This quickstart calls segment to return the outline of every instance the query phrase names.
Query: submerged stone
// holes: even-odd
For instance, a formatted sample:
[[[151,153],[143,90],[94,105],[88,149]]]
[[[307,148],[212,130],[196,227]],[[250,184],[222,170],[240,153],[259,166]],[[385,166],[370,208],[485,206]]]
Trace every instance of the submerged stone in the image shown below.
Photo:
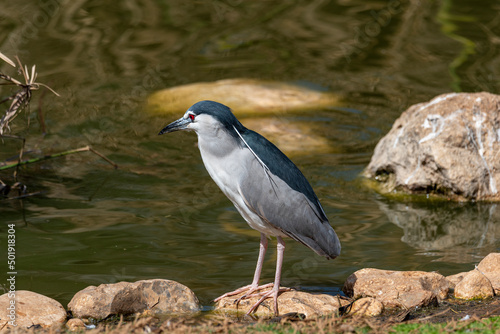
[[[243,125],[258,132],[276,145],[281,150],[287,154],[292,156],[301,152],[323,152],[332,152],[334,149],[326,138],[316,134],[315,130],[306,124],[297,122],[291,122],[279,117],[270,117],[262,118],[249,118],[241,120]]]
[[[212,82],[194,83],[165,89],[154,93],[148,98],[147,105],[148,110],[159,113],[165,113],[174,114],[183,113],[193,104],[202,100],[213,100],[229,106],[237,115],[246,114],[268,114],[272,113],[279,114],[291,111],[300,111],[331,107],[339,104],[340,98],[332,93],[314,90],[298,85],[281,82],[250,79],[228,79]]]
[[[500,114],[497,109],[500,104],[500,96],[487,93],[443,94],[426,103],[422,103],[412,106],[397,119],[389,133],[379,141],[369,164],[362,175],[375,182],[371,183],[379,192],[389,194],[400,192],[412,194],[430,194],[456,200],[487,200],[496,201],[500,200],[500,160],[497,154],[500,150]]]

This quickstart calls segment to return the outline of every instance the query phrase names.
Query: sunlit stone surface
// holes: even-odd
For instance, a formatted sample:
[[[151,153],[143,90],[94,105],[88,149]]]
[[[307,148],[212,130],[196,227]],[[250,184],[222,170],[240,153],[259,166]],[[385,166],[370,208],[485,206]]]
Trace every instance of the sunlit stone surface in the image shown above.
[[[429,102],[413,105],[398,118],[389,133],[378,143],[370,163],[364,172],[364,176],[377,182],[376,188],[383,193],[399,192],[436,195],[457,200],[500,200],[500,158],[498,154],[500,150],[500,114],[498,110],[500,103],[500,96],[487,93],[459,94],[451,93],[436,97]]]

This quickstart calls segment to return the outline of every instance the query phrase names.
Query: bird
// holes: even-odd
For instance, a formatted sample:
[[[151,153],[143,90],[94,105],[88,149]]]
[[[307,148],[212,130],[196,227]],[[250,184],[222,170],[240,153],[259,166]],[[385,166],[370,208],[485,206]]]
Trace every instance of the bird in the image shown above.
[[[272,143],[260,134],[245,127],[235,116],[230,108],[223,104],[213,101],[205,100],[196,103],[189,108],[181,118],[167,125],[160,131],[159,135],[179,131],[190,130],[196,132],[198,139],[198,146],[204,166],[213,180],[233,204],[250,227],[260,232],[260,243],[258,259],[252,283],[216,298],[215,302],[227,297],[244,293],[236,302],[257,296],[261,298],[248,310],[247,314],[254,312],[265,299],[273,298],[275,315],[279,316],[278,296],[290,288],[280,287],[285,245],[283,238],[290,238],[306,246],[318,254],[328,259],[334,259],[340,255],[341,245],[338,237],[331,225],[311,185],[296,165]],[[277,257],[274,283],[259,285],[265,255],[270,237],[277,238]]]

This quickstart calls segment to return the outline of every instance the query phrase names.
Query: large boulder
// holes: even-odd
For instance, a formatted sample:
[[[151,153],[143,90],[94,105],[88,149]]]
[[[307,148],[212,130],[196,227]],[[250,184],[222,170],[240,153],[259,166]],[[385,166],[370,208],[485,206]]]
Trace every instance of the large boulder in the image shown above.
[[[171,314],[192,313],[200,310],[200,305],[198,300],[194,293],[187,287],[174,281],[159,279],[153,279],[151,280],[145,280],[132,283],[126,282],[121,282],[113,284],[102,284],[98,286],[90,286],[78,292],[72,299],[68,305],[68,310],[71,311],[73,316],[79,318],[85,318],[104,319],[111,315],[123,314],[123,315],[147,312],[151,315],[162,314]]]
[[[46,328],[62,326],[67,318],[67,314],[63,306],[55,300],[40,294],[29,291],[21,290],[14,293],[7,293],[0,296],[0,330],[5,329],[13,329],[17,328],[21,329],[41,327]]]
[[[401,307],[405,308],[420,307],[433,304],[446,298],[449,290],[449,283],[444,276],[437,273],[432,273],[417,271],[392,271],[369,268],[365,268],[357,271],[348,277],[344,285],[343,291],[349,296],[355,299],[366,297],[371,297],[376,299],[382,303],[385,308],[397,308]]]
[[[338,297],[325,294],[308,293],[294,290],[281,293],[278,298],[278,306],[280,314],[295,313],[299,313],[304,314],[307,318],[331,314],[337,312],[339,308],[348,304],[349,302]],[[247,299],[242,299],[237,305],[235,301],[243,295],[243,293],[238,295],[226,297],[218,301],[215,306],[215,310],[224,313],[245,313],[258,301],[260,297],[254,297]],[[256,310],[255,314],[262,316],[272,316],[274,313],[274,303],[272,297],[263,301],[261,305]],[[263,291],[270,291],[268,289]]]
[[[428,102],[413,105],[397,119],[389,133],[377,144],[371,161],[363,173],[365,177],[374,181],[375,188],[382,193],[391,193],[398,191],[413,194],[424,194],[437,195],[456,200],[500,200],[500,159],[498,155],[500,148],[500,113],[498,109],[500,102],[500,96],[487,93],[454,93],[439,96]]]

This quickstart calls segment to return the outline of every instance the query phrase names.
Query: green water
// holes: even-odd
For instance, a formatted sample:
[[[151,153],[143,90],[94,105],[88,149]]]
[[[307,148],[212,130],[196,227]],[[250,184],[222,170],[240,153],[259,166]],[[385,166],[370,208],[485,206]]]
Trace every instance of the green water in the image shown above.
[[[314,125],[333,148],[329,153],[305,152],[292,157],[313,186],[342,242],[342,255],[333,261],[326,261],[295,241],[287,242],[282,285],[335,293],[354,270],[370,267],[399,270],[436,270],[447,275],[471,269],[484,255],[499,249],[498,209],[493,204],[407,203],[382,197],[364,188],[356,177],[368,163],[376,143],[388,131],[397,117],[409,106],[449,91],[499,91],[499,6],[493,1],[258,1],[88,1],[66,2],[50,0],[44,1],[3,2],[0,17],[0,51],[10,56],[17,54],[27,65],[36,64],[40,82],[46,83],[62,95],[58,98],[43,89],[35,93],[31,106],[29,135],[26,130],[27,116],[20,116],[13,124],[11,133],[26,136],[26,158],[90,145],[120,165],[117,171],[93,153],[83,153],[27,166],[20,170],[19,180],[39,195],[20,200],[0,201],[0,278],[7,273],[7,224],[16,224],[17,288],[35,291],[57,299],[65,305],[77,291],[89,285],[155,278],[174,279],[192,288],[206,306],[216,296],[251,282],[258,252],[259,234],[251,230],[208,176],[201,161],[193,132],[157,136],[158,130],[181,115],[150,115],[142,109],[146,95],[156,90],[187,83],[242,77],[294,82],[332,91],[344,97],[345,105],[281,117]],[[273,240],[262,272],[263,283],[274,278],[275,252]],[[7,139],[1,146],[0,159],[14,158],[21,142]],[[43,113],[47,131],[44,136],[36,115],[39,106]],[[13,184],[12,171],[3,171],[0,176],[4,182]],[[2,64],[0,70],[14,74],[8,65]],[[4,97],[10,88],[0,91]]]

